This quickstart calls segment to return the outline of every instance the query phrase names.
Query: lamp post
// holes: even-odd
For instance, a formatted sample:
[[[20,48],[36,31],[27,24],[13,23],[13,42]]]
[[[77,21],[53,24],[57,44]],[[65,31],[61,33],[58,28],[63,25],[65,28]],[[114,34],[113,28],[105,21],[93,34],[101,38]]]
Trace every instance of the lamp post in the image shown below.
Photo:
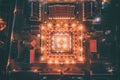
[[[13,21],[12,21],[11,32],[10,32],[10,45],[9,46],[8,60],[7,60],[6,71],[8,71],[9,68],[9,65],[10,65],[10,59],[11,59],[12,40],[13,41],[14,27],[15,27],[16,15],[17,14],[17,0],[15,0],[15,6],[14,6],[14,11],[13,11]],[[7,72],[6,73],[7,73]]]

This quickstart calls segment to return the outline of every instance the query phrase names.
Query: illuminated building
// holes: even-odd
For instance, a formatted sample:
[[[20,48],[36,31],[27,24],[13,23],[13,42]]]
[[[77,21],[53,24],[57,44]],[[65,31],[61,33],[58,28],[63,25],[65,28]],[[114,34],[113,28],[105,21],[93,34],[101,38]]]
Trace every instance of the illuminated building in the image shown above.
[[[101,27],[101,11],[103,4],[107,1],[97,0],[29,0],[25,2],[23,1],[24,5],[20,4],[18,0],[16,0],[15,6],[13,12],[13,21],[11,34],[10,41],[10,48],[7,67],[8,72],[12,73],[17,72],[21,72],[23,71],[37,73],[40,75],[73,75],[69,78],[74,78],[74,76],[78,76],[75,78],[83,80],[87,78],[91,78],[92,80],[97,80],[96,75],[99,75],[99,73],[93,73],[98,69],[98,65],[94,65],[94,63],[98,62],[99,63],[105,65],[104,70],[107,72],[101,73],[100,74],[100,75],[104,75],[105,74],[109,76],[113,75],[114,70],[110,62],[108,65],[105,60],[103,61],[100,60],[102,54],[100,54],[98,48],[100,44],[104,44],[104,43],[106,36],[103,36],[104,32],[100,31],[96,31],[98,30],[93,28],[92,27],[100,25]],[[44,80],[47,77],[43,77]]]

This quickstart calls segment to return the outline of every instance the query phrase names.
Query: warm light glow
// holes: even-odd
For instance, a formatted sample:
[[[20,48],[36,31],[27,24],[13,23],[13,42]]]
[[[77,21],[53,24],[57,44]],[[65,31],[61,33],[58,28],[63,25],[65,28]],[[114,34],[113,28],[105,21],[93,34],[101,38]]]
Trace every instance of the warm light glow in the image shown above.
[[[69,64],[69,60],[66,60],[65,63],[68,64]]]
[[[77,24],[74,23],[70,26],[75,27],[76,27]]]
[[[16,69],[11,70],[14,72],[16,72]]]
[[[17,11],[17,8],[15,6],[14,13],[18,12]]]
[[[45,40],[45,36],[42,35],[41,38],[43,40]]]
[[[3,21],[2,17],[1,19],[0,17],[0,22]]]
[[[81,25],[77,27],[79,28],[77,29],[82,30],[83,28],[83,26]]]
[[[78,47],[78,50],[81,52],[83,52],[83,48],[81,47],[82,48]]]
[[[57,41],[58,42],[62,39],[59,37],[56,39]]]
[[[42,53],[45,49],[44,47],[41,47],[41,48]]]
[[[14,38],[13,33],[11,36],[11,39],[13,42]]]
[[[61,70],[59,69],[56,71],[61,72]]]
[[[54,61],[50,60],[49,59],[48,64],[53,64],[53,62]]]
[[[45,26],[42,25],[41,28],[41,30],[45,30]]]
[[[37,34],[37,37],[40,37],[40,34]]]
[[[52,23],[48,23],[47,25],[48,27],[52,27],[53,26]]]
[[[67,48],[67,45],[65,44],[64,43],[63,48]]]
[[[80,49],[81,53],[83,50],[82,46]]]
[[[54,33],[52,37],[52,51],[57,52],[70,52],[71,48],[71,38],[70,34],[66,33]]]
[[[66,24],[64,24],[65,27],[69,27],[68,26],[67,22]]]
[[[82,40],[83,38],[84,37],[80,36],[79,39]]]
[[[102,0],[102,4],[106,3],[104,2],[110,3],[110,0]]]
[[[79,59],[80,62],[84,62],[84,58],[81,56]]]
[[[60,27],[60,24],[57,23],[56,26],[59,27]]]
[[[59,64],[58,60],[55,60],[55,64]]]
[[[70,62],[73,64],[75,64],[75,61],[73,60]]]
[[[34,69],[33,72],[38,72],[38,70],[36,69]]]
[[[67,42],[67,38],[63,38],[63,41]]]
[[[111,72],[109,73],[113,72],[113,69],[108,69],[108,72]]]
[[[41,57],[41,61],[44,61],[46,59],[43,57]]]

